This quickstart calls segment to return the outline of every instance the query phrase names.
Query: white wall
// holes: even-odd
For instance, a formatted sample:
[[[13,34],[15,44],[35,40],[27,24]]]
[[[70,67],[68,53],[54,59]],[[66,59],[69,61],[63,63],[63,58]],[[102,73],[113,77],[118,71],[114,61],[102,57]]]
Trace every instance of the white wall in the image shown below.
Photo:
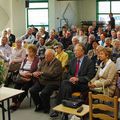
[[[10,12],[11,14],[10,7],[10,0],[0,0],[0,30],[1,32],[4,28],[9,26],[10,24],[10,14],[11,16]]]
[[[25,6],[24,2],[26,1],[22,0],[0,0],[0,20],[1,18],[0,23],[0,31],[2,31],[4,29],[9,28],[7,27],[11,28],[13,33],[17,36],[22,36],[20,35],[24,34],[25,30]]]
[[[91,21],[95,21],[96,19],[96,0],[80,0],[79,5],[79,6],[80,20],[83,21],[87,21],[87,20]]]
[[[86,20],[92,21],[96,20],[96,0],[86,0],[70,1],[61,1],[53,0],[49,0],[49,20],[50,28],[54,27],[54,28],[58,29],[56,28],[60,27],[60,19],[62,19],[63,18],[63,14],[68,4],[68,7],[65,14],[65,18],[67,18],[69,22],[69,25],[73,24],[80,25],[80,22],[83,21],[88,21]],[[64,22],[64,20],[62,23],[63,26]],[[58,17],[59,19],[57,19]]]
[[[11,25],[12,29],[13,30],[15,35],[19,37],[20,36],[24,34],[25,32],[26,25],[25,12],[25,1],[23,0],[12,0],[12,8],[11,6],[12,13],[11,11],[12,15],[11,18],[12,16],[12,21]]]
[[[79,22],[78,23],[79,19],[79,6],[78,1],[63,1],[49,0],[49,17],[50,29],[52,26],[57,29],[59,26],[60,28],[60,20],[64,18],[63,17],[65,17],[67,20],[68,18],[69,23],[67,24],[71,25],[74,24],[78,24]],[[61,25],[64,25],[65,21],[64,23],[64,19],[61,23]],[[66,12],[64,11],[66,10]],[[62,15],[64,14],[64,16]],[[64,13],[65,12],[65,15]]]
[[[69,1],[65,1],[49,0],[49,25],[50,29],[53,28],[58,29],[56,28],[60,27],[60,19],[62,19],[63,18],[63,14],[67,5],[69,5],[67,10],[65,14],[65,18],[69,20],[69,23],[70,25],[73,24],[79,25],[81,20],[96,20],[96,0],[87,0]],[[26,24],[25,11],[25,0],[0,0],[0,31],[8,27],[12,28],[13,33],[17,36],[20,36],[25,33]],[[64,22],[61,23],[64,24]],[[57,19],[58,17],[59,19]]]

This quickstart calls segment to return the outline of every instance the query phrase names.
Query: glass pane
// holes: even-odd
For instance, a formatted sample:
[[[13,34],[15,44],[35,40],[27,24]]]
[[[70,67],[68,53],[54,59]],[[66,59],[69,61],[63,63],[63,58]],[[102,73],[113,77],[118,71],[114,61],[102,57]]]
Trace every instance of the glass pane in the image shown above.
[[[29,3],[29,8],[48,8],[48,3]]]
[[[99,2],[98,5],[98,9],[99,13],[110,13],[110,2],[108,1],[106,2]]]
[[[35,10],[28,10],[28,24],[30,25],[34,24],[32,25],[48,25],[48,9],[37,9],[39,10],[33,9]]]
[[[112,16],[115,18],[115,23],[116,25],[120,25],[120,14]]]
[[[99,15],[98,17],[100,22],[101,21],[102,21],[106,23],[107,24],[109,23],[107,22],[111,19],[109,19],[109,15]]]
[[[120,1],[115,1],[110,3],[112,3],[112,13],[120,13]]]

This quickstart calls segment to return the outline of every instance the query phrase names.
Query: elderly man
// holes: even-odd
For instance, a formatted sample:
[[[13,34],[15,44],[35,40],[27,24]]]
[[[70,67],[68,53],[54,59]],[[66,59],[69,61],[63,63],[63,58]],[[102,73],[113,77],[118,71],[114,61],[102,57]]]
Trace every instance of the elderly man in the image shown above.
[[[53,91],[58,89],[59,85],[62,75],[62,67],[61,62],[57,59],[55,58],[55,54],[54,50],[50,49],[47,49],[45,53],[45,60],[42,61],[39,67],[38,71],[37,71],[33,73],[33,77],[38,78],[39,78],[35,83],[31,89],[30,88],[30,93],[36,106],[36,107],[35,111],[39,111],[43,109],[44,113],[48,113],[50,109],[50,96],[52,95]]]
[[[8,72],[9,66],[8,68],[9,64],[10,63],[8,63],[10,59],[11,49],[11,48],[8,44],[8,38],[6,37],[2,37],[1,41],[0,52],[0,60],[4,61],[5,62],[5,66],[3,67],[5,67],[4,78],[6,78]]]
[[[75,45],[79,43],[79,37],[78,36],[74,36],[73,38],[72,36],[72,45],[71,45],[66,49],[69,50],[74,51],[74,49]]]
[[[95,74],[94,65],[90,59],[86,56],[85,55],[85,49],[83,45],[79,44],[78,43],[75,47],[74,51],[75,57],[76,58],[72,59],[69,65],[69,72],[68,79],[63,81],[62,82],[60,88],[57,102],[59,102],[56,104],[60,104],[63,99],[66,99],[71,98],[72,93],[76,91],[80,91],[83,96],[83,98],[87,97],[83,95],[85,95],[85,91],[87,93],[89,89],[87,84],[88,84],[89,81],[93,78]],[[57,116],[57,113],[56,115],[54,111],[50,116],[53,117]]]
[[[28,28],[26,32],[26,34],[21,37],[21,40],[29,44],[34,42],[35,40],[34,34],[33,36],[32,33],[33,32],[31,28]]]
[[[7,62],[8,60],[9,62],[11,52],[11,48],[8,44],[8,38],[6,37],[2,37],[1,41],[0,52],[0,58]]]

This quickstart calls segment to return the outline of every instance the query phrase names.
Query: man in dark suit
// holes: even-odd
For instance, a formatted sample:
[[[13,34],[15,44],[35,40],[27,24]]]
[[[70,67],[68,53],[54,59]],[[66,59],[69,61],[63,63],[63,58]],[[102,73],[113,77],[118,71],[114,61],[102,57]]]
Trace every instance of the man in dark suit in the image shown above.
[[[57,59],[55,57],[55,51],[51,49],[47,49],[45,53],[45,60],[42,60],[42,62],[40,64],[38,71],[37,71],[33,73],[33,77],[38,78],[40,79],[38,80],[36,80],[35,84],[33,86],[30,90],[30,93],[36,106],[36,107],[35,111],[39,111],[42,110],[45,112],[43,113],[48,113],[50,109],[50,97],[52,94],[54,90],[58,90],[60,82],[62,75],[62,67],[61,62]]]
[[[77,44],[74,49],[75,58],[74,59],[70,61],[69,68],[69,75],[67,80],[62,81],[59,92],[57,104],[60,104],[63,99],[66,99],[71,98],[72,93],[76,91],[80,91],[81,93],[81,94],[85,95],[82,93],[87,92],[88,92],[89,89],[87,84],[88,84],[89,81],[93,78],[95,74],[94,65],[90,59],[86,56],[85,55],[85,49],[83,45],[79,44]],[[55,117],[54,111],[50,116],[53,117]],[[84,99],[84,96],[83,97]]]
[[[115,27],[115,20],[113,16],[113,13],[109,13],[109,17],[110,19],[109,24],[111,25],[111,29],[114,29]]]

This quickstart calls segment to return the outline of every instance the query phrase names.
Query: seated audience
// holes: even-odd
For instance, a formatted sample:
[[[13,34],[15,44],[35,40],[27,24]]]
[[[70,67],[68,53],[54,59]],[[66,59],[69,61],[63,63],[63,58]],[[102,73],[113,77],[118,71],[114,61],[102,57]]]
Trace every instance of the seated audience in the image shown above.
[[[37,47],[37,54],[39,57],[41,61],[45,58],[45,50],[46,52],[45,39],[41,37],[40,37],[36,45]]]
[[[100,44],[98,45],[105,46],[105,43],[106,33],[102,33],[100,36],[100,41],[98,43]]]
[[[68,63],[68,54],[65,52],[64,52],[62,43],[59,42],[54,48],[56,52],[55,55],[56,58],[61,62],[63,70],[65,67]]]
[[[98,49],[99,45],[97,41],[94,41],[92,44],[93,49],[88,51],[87,56],[88,54],[88,56],[93,62],[95,66],[95,71],[96,71],[100,63],[100,61],[98,57],[98,55],[99,47]],[[103,47],[102,46],[102,48],[103,48]]]
[[[62,75],[62,66],[60,61],[56,58],[55,57],[55,51],[51,49],[47,49],[45,53],[45,58],[41,63],[37,71],[33,73],[33,75],[36,79],[35,83],[30,89],[30,93],[35,105],[36,105],[35,112],[43,110],[44,113],[49,113],[50,107],[50,97],[52,94],[54,90],[58,90]]]
[[[114,47],[114,43],[117,38],[117,34],[115,30],[113,30],[111,31],[111,35],[112,43],[111,43]]]
[[[88,38],[88,40],[85,46],[86,48],[86,50],[87,54],[89,50],[93,49],[92,46],[93,41],[95,41],[95,36],[92,34],[90,34]]]
[[[29,44],[34,42],[35,40],[34,34],[33,36],[32,33],[33,32],[31,28],[28,28],[25,35],[22,36],[21,39],[23,42]]]
[[[38,29],[33,25],[30,26],[32,30],[32,35],[36,36],[36,35],[38,31]]]
[[[3,30],[2,33],[1,37],[7,37],[7,30]]]
[[[7,78],[5,82],[5,86],[9,86],[10,83],[13,82],[12,77],[13,73],[18,71],[20,67],[22,62],[25,58],[26,54],[26,50],[23,48],[22,47],[22,41],[20,39],[16,39],[16,47],[12,49],[12,52],[10,56],[9,67],[9,71],[8,69],[9,75],[8,73]]]
[[[44,38],[46,41],[49,37],[49,34],[46,30],[45,32],[45,27],[44,26],[39,29],[40,36]]]
[[[0,50],[0,59],[5,63],[4,66],[5,68],[4,77],[5,79],[8,73],[9,65],[9,63],[11,52],[12,51],[10,46],[8,44],[8,38],[6,37],[2,37],[1,41]]]
[[[116,64],[117,71],[120,71],[120,56],[118,59],[117,57]],[[120,74],[120,73],[119,72],[119,74]],[[120,77],[120,76],[119,75],[119,77]]]
[[[120,40],[120,29],[117,33],[117,40]]]
[[[52,32],[51,31],[49,39],[45,42],[45,46],[48,48],[54,48],[54,47],[58,42],[55,38],[55,34]]]
[[[70,31],[72,36],[76,36],[77,30],[77,26],[76,25],[72,25]]]
[[[70,46],[65,50],[69,50],[73,52],[74,50],[75,45],[79,43],[78,37],[79,38],[78,36],[73,36],[72,39],[72,45],[68,45]]]
[[[79,42],[85,45],[87,42],[87,37],[84,32],[84,30],[85,29],[81,28],[79,29],[78,30],[78,34],[77,34]]]
[[[9,28],[7,28],[7,35],[8,39],[8,43],[12,48],[13,43],[15,43],[15,35],[11,33],[11,29]]]
[[[35,36],[35,39],[33,43],[35,46],[38,42],[40,37],[41,37],[40,32],[37,32]]]
[[[100,36],[103,32],[103,28],[102,27],[98,27],[98,30],[96,34],[96,40],[99,41],[100,41]]]
[[[93,21],[92,24],[93,29],[94,33],[95,37],[96,35],[98,30],[98,26],[96,21]]]
[[[116,62],[116,60],[119,56],[120,58],[120,40],[115,40],[115,43],[113,48],[112,51],[111,59],[115,62]]]
[[[59,33],[59,40],[60,42],[62,38],[66,36],[65,35],[68,29],[68,27],[69,26],[66,25],[62,26],[62,29]]]
[[[6,37],[2,37],[1,41],[0,50],[0,59],[2,59],[6,62],[8,62],[10,59],[11,52],[11,48],[8,44],[8,38]]]
[[[87,33],[85,34],[88,36],[91,34],[93,34],[94,36],[95,32],[94,34],[94,30],[93,26],[89,26],[88,29]]]
[[[109,24],[108,23],[105,30],[106,34],[106,37],[111,37],[111,25]]]
[[[97,91],[98,93],[97,89],[98,90],[97,88],[99,88],[99,91],[100,92],[109,96],[113,96],[115,91],[116,85],[116,67],[114,63],[115,62],[112,62],[110,58],[111,54],[111,49],[109,48],[103,48],[99,53],[99,57],[102,62],[101,63],[97,72],[95,76],[88,84],[89,88],[94,91]]]
[[[64,37],[61,38],[60,42],[62,43],[65,50],[72,44],[72,36],[70,31],[67,31],[64,36]]]
[[[75,55],[75,58],[70,61],[69,68],[69,73],[68,78],[67,80],[63,80],[60,87],[59,92],[57,103],[58,104],[60,104],[63,99],[66,99],[71,98],[72,93],[77,91],[81,92],[81,93],[83,97],[83,99],[86,99],[87,96],[83,93],[87,93],[89,90],[88,86],[88,82],[93,78],[95,73],[94,69],[94,65],[92,61],[86,56],[85,55],[85,49],[83,45],[79,44],[78,43],[75,47],[74,51]],[[54,117],[55,117],[57,113],[55,114],[54,112],[49,116]]]
[[[59,37],[55,29],[51,29],[50,32],[53,32],[51,33],[55,35],[55,39],[58,40],[59,40]]]
[[[112,40],[110,39],[112,38],[108,37],[106,38],[105,39],[105,47],[108,47],[112,49],[113,47],[113,45],[111,45]]]
[[[16,79],[14,88],[16,89],[20,89],[24,90],[24,93],[21,94],[12,98],[12,106],[11,104],[10,109],[15,110],[19,108],[20,106],[20,105],[26,96],[27,96],[29,88],[33,85],[33,81],[32,76],[33,78],[33,72],[35,72],[37,70],[39,59],[36,55],[37,51],[37,49],[35,45],[31,44],[29,44],[27,49],[28,55],[24,60],[21,65],[19,72],[19,73]]]

